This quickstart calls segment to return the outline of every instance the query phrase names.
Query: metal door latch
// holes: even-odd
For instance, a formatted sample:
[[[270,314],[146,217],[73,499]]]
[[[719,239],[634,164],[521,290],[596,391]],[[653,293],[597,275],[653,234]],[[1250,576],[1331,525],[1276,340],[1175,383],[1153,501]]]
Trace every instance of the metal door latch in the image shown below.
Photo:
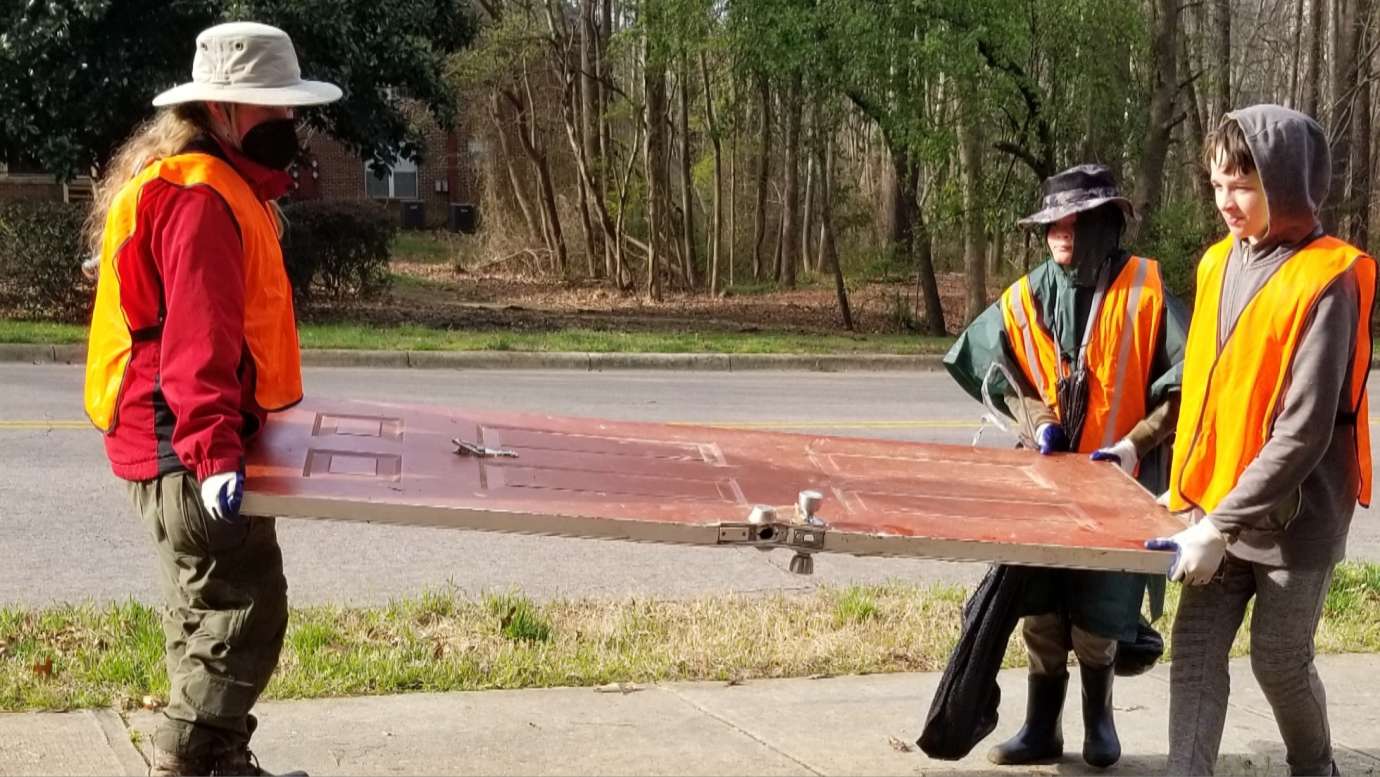
[[[517,458],[518,454],[512,450],[501,448],[489,448],[454,437],[451,442],[456,446],[455,454],[465,456],[473,456],[483,458],[499,457],[504,458]]]
[[[790,571],[802,574],[813,573],[813,553],[823,549],[828,525],[815,514],[822,502],[823,496],[819,491],[807,490],[800,492],[794,510],[794,520],[780,518],[775,507],[768,505],[755,505],[748,516],[746,524],[723,524],[719,530],[719,543],[724,544],[749,544],[764,551],[780,547],[797,551],[790,561]]]

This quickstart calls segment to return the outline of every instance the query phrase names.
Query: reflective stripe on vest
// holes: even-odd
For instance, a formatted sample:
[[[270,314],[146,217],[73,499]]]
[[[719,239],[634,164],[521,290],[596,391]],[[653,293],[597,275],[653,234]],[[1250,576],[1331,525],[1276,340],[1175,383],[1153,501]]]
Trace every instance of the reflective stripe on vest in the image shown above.
[[[1163,317],[1164,301],[1162,278],[1157,261],[1132,256],[1104,291],[1099,308],[1089,314],[1092,319],[1085,357],[1089,374],[1087,414],[1076,450],[1087,452],[1111,445],[1128,433],[1146,415],[1150,375]],[[1056,340],[1042,319],[1027,275],[1005,291],[1001,300],[1006,333],[1020,368],[1057,419],[1060,415],[1057,393],[1058,379],[1073,367],[1062,363]]]
[[[1285,261],[1243,310],[1219,351],[1218,325],[1221,293],[1232,244],[1231,237],[1209,248],[1199,265],[1197,301],[1186,344],[1181,406],[1170,483],[1170,508],[1177,511],[1197,507],[1211,514],[1269,440],[1298,346],[1318,301],[1338,278],[1354,268],[1359,288],[1359,311],[1348,406],[1339,407],[1339,415],[1355,419],[1348,425],[1355,437],[1359,474],[1357,501],[1369,506],[1372,476],[1366,385],[1373,350],[1369,324],[1375,296],[1376,262],[1357,248],[1329,236],[1316,240]]]
[[[84,398],[86,413],[95,426],[108,433],[113,431],[133,339],[121,299],[118,256],[125,244],[136,237],[139,199],[144,186],[156,178],[180,187],[209,186],[227,203],[238,226],[244,252],[245,282],[244,339],[255,364],[255,401],[266,410],[280,410],[299,402],[302,396],[299,348],[290,286],[285,271],[274,214],[230,165],[208,154],[192,153],[165,158],[150,164],[116,194],[107,217],[100,254],[100,270],[89,340]]]

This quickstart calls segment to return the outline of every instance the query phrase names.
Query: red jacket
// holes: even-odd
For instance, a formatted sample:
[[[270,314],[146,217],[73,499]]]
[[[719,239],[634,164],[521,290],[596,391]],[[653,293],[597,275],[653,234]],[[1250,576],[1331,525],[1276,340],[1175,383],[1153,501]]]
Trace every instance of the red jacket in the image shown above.
[[[114,474],[126,480],[145,480],[186,469],[199,479],[243,467],[244,443],[262,428],[266,415],[254,400],[254,366],[244,341],[245,267],[238,226],[227,203],[208,186],[181,187],[155,178],[139,194],[134,235],[114,257],[124,307],[133,337],[132,349],[118,408],[119,422],[104,441]],[[267,168],[207,138],[185,150],[214,154],[230,164],[265,202],[287,193],[292,179],[285,173]]]

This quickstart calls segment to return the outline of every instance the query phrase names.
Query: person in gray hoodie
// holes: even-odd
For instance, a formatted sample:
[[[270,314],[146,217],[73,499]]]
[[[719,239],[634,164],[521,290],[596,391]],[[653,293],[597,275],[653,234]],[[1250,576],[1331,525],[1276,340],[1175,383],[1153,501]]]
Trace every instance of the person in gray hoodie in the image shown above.
[[[1228,114],[1204,145],[1204,159],[1229,236],[1207,251],[1198,267],[1197,301],[1187,340],[1181,404],[1168,496],[1169,507],[1194,521],[1180,534],[1147,542],[1149,548],[1175,551],[1169,578],[1185,583],[1172,638],[1169,774],[1211,774],[1218,755],[1229,695],[1228,654],[1250,600],[1255,602],[1250,628],[1252,671],[1275,713],[1292,774],[1335,774],[1324,687],[1314,667],[1314,637],[1334,567],[1344,557],[1349,526],[1356,504],[1369,504],[1371,470],[1365,387],[1372,351],[1369,323],[1375,295],[1376,262],[1360,250],[1324,233],[1317,214],[1329,191],[1330,161],[1325,131],[1310,117],[1277,105],[1257,105]]]

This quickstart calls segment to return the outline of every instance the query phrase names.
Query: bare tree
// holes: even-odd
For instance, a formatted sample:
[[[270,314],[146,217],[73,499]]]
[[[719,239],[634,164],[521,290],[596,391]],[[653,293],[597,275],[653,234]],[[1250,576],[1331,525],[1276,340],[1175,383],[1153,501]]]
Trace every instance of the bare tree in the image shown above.
[[[758,83],[761,111],[761,129],[757,176],[756,206],[754,213],[754,241],[752,263],[753,280],[760,280],[762,276],[762,250],[766,235],[767,191],[772,151],[772,105],[769,81],[765,75],[758,75]]]
[[[819,267],[827,269],[833,274],[837,299],[844,329],[853,332],[854,326],[847,291],[842,270],[837,251],[833,215],[833,197],[834,165],[833,138],[828,139],[815,145],[821,171],[821,188],[820,209],[821,231]]]
[[[694,205],[689,116],[689,91],[692,78],[687,57],[682,53],[680,66],[679,89],[679,147],[682,208],[682,224],[681,247],[683,276],[687,289],[692,290],[696,288],[696,243],[694,223]]]
[[[534,241],[542,239],[542,230],[534,216],[524,181],[517,171],[515,164],[517,157],[513,152],[509,138],[510,124],[503,113],[507,103],[501,99],[499,88],[492,89],[489,105],[489,114],[493,123],[509,185],[509,191],[513,196],[521,214],[528,238]]]
[[[647,186],[648,250],[646,293],[654,301],[662,298],[659,257],[665,246],[662,234],[670,215],[667,207],[669,190],[666,166],[666,134],[665,130],[666,90],[665,68],[653,52],[650,41],[644,38],[644,75],[646,136],[645,153],[645,178]]]
[[[797,71],[792,74],[786,97],[786,130],[785,185],[781,232],[782,236],[781,259],[778,278],[787,288],[795,288],[799,258],[799,239],[800,183],[799,179],[801,126],[803,113],[801,72]]]
[[[719,292],[719,276],[721,247],[723,240],[722,230],[723,210],[723,179],[722,144],[716,119],[706,52],[703,48],[699,53],[699,62],[703,84],[705,107],[706,124],[713,152],[714,178],[713,211],[710,246],[709,291],[712,296]]]

